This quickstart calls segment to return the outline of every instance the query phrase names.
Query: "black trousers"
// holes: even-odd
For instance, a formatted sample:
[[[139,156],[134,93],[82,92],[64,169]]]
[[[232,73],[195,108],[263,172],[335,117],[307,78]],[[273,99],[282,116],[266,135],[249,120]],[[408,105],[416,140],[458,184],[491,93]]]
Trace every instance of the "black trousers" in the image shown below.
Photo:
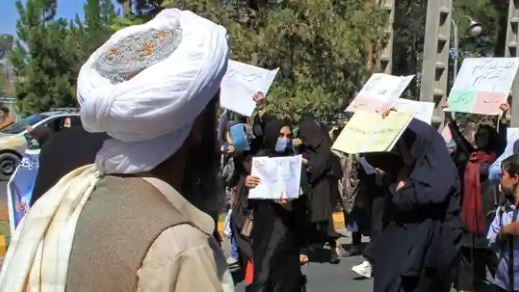
[[[458,290],[464,290],[475,291],[478,283],[486,280],[486,269],[487,267],[494,277],[498,264],[498,259],[496,255],[492,250],[485,248],[478,248],[472,249],[471,247],[461,246],[461,252],[460,263],[458,271]]]

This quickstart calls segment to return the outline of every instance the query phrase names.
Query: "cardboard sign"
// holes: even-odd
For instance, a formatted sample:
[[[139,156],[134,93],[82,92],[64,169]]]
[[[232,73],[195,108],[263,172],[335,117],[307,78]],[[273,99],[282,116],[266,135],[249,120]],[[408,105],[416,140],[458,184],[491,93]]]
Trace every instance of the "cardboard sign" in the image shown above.
[[[253,99],[254,95],[259,92],[266,96],[280,68],[269,70],[251,65],[231,60],[229,60],[228,69],[221,83],[220,106],[244,116],[251,117],[256,107],[256,103]]]
[[[448,107],[445,111],[469,113],[488,115],[500,115],[499,105],[506,103],[519,66],[519,58],[465,58],[448,98]]]
[[[374,152],[383,152],[390,151],[394,146],[409,124],[413,117],[411,113],[401,112],[390,112],[388,116],[384,118],[379,114],[360,111],[354,114],[341,133],[333,145],[331,149],[351,154]]]
[[[360,110],[376,113],[381,113],[391,108],[397,101],[414,77],[414,75],[401,77],[380,73],[375,73],[370,78],[359,93],[345,111],[350,112],[356,112]]]

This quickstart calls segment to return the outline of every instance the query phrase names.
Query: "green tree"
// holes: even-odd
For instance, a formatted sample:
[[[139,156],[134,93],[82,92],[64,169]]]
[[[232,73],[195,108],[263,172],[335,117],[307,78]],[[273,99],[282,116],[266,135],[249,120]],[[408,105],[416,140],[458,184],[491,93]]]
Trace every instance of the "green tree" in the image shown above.
[[[87,57],[107,40],[114,31],[110,26],[116,21],[117,17],[113,3],[109,0],[88,0],[84,6],[84,22],[80,22],[76,16],[77,30],[73,30],[70,32],[77,32],[78,41],[81,45],[80,51],[82,52],[81,58],[86,61]]]
[[[76,76],[73,69],[78,67],[77,41],[70,32],[73,25],[62,19],[54,20],[56,11],[56,0],[28,0],[23,2],[17,0],[16,5],[19,15],[19,19],[17,23],[17,40],[13,52],[10,56],[10,60],[14,68],[14,72],[17,77],[15,81],[15,92],[19,102],[19,106],[22,113],[30,113],[47,110],[53,106],[70,106],[75,104],[75,90]]]
[[[0,60],[1,60],[11,51],[13,46],[14,38],[12,35],[8,34],[0,34]]]
[[[229,32],[233,59],[268,68],[280,67],[280,72],[268,98],[269,110],[283,117],[297,119],[304,112],[311,112],[320,118],[329,120],[342,111],[368,73],[366,69],[366,42],[377,44],[382,35],[383,15],[375,5],[374,1],[354,0],[333,1],[329,0],[226,1],[224,5],[215,0],[180,1],[170,0],[164,1],[163,5],[191,10],[225,26]]]

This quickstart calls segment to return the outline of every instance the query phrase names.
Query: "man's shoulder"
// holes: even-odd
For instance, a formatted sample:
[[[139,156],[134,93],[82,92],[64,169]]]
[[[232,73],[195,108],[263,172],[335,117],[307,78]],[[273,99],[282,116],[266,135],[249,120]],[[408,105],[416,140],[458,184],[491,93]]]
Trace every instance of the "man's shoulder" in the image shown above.
[[[152,245],[154,248],[167,249],[169,254],[180,255],[191,250],[195,250],[207,248],[211,248],[212,237],[198,228],[191,224],[185,223],[183,224],[175,225],[163,231],[155,240]]]

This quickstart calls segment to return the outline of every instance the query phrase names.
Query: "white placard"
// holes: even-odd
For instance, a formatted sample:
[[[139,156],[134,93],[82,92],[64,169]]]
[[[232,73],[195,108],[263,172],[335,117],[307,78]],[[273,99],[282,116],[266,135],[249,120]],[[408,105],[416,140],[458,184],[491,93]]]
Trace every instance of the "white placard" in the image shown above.
[[[472,113],[490,115],[496,115],[500,114],[499,105],[506,103],[519,66],[519,58],[467,58],[464,61],[449,95],[448,102],[448,107],[445,111]]]
[[[260,178],[260,183],[257,187],[250,189],[248,199],[270,199],[274,200],[285,199],[297,199],[300,194],[300,185],[302,165],[302,158],[301,154],[296,156],[282,157],[276,157],[272,158],[266,157],[254,157],[252,163],[251,176],[255,176]]]
[[[435,105],[434,102],[427,102],[417,101],[401,98],[397,100],[394,106],[397,111],[401,111],[408,112],[412,113],[414,117],[430,125],[432,121],[433,114]]]
[[[400,77],[382,73],[375,73],[370,78],[359,93],[345,111],[350,112],[354,112],[358,110],[361,110],[380,113],[390,109],[406,89],[414,77],[414,75]]]
[[[458,74],[452,89],[456,90],[501,93],[508,95],[509,93],[519,66],[519,58],[466,58],[463,62],[462,66]]]
[[[266,96],[280,68],[269,70],[255,66],[231,60],[229,60],[228,69],[221,83],[220,106],[245,116],[251,117],[256,107],[256,103],[253,99],[253,97],[256,93],[261,92]]]

